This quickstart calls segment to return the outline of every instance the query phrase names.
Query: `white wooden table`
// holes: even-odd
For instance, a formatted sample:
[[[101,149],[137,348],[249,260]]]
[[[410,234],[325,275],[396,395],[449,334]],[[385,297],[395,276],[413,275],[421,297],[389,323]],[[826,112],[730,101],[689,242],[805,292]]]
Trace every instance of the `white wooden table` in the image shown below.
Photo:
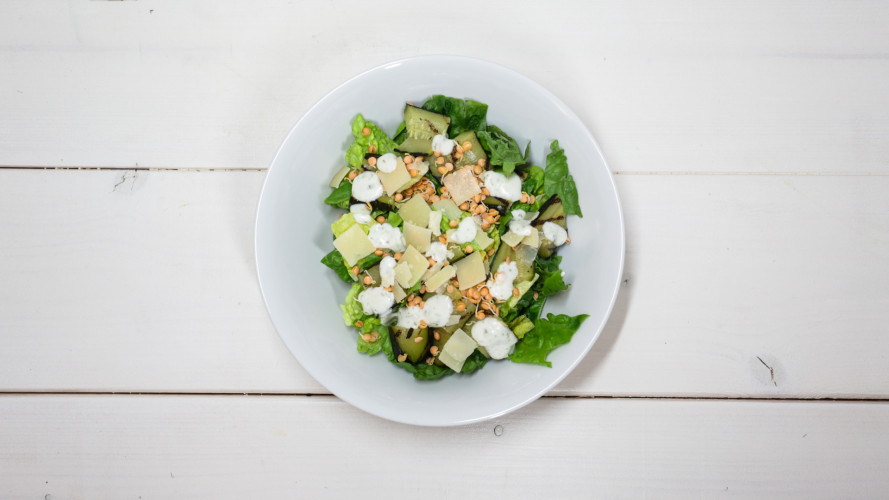
[[[420,2],[246,1],[5,1],[0,12],[0,498],[641,498],[880,498],[889,490],[889,6],[881,1],[779,1],[447,2],[431,10]],[[262,303],[253,266],[253,219],[265,170],[290,127],[309,106],[344,79],[389,60],[434,52],[471,55],[516,69],[544,85],[571,106],[598,139],[617,179],[627,223],[627,262],[623,290],[607,329],[583,363],[549,395],[512,415],[466,428],[425,429],[384,422],[340,402],[303,371],[277,336]]]

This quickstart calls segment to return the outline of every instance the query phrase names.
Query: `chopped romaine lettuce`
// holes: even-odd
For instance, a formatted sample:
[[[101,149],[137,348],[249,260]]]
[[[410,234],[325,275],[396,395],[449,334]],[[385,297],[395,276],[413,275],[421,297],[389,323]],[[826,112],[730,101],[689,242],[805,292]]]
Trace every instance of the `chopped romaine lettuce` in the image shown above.
[[[558,346],[568,343],[581,324],[589,315],[583,314],[573,317],[561,314],[556,316],[551,313],[544,319],[537,319],[534,329],[525,334],[524,338],[517,345],[515,350],[509,357],[513,362],[530,363],[551,367],[552,363],[546,360],[548,354]]]

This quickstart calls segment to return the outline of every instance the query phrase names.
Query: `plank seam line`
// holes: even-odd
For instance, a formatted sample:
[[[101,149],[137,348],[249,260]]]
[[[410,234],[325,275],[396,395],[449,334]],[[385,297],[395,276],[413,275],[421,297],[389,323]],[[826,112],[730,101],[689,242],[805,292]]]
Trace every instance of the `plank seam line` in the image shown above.
[[[840,397],[775,397],[747,396],[623,396],[601,395],[545,395],[540,399],[578,399],[645,400],[680,401],[690,400],[695,401],[746,401],[779,402],[795,401],[806,402],[838,402],[847,403],[866,402],[885,403],[889,402],[889,398],[883,397],[866,398]],[[336,399],[335,395],[324,393],[273,393],[251,392],[138,392],[116,391],[0,391],[0,397],[19,396],[168,396],[177,397],[181,396],[258,397],[316,397]]]

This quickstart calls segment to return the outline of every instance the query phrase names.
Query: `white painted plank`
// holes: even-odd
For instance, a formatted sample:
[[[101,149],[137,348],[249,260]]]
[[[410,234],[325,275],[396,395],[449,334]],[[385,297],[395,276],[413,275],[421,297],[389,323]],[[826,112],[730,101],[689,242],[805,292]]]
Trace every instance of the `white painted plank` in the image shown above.
[[[549,88],[575,110],[599,140],[615,171],[885,172],[889,161],[889,68],[889,39],[883,31],[889,20],[889,4],[880,1],[842,2],[755,1],[730,5],[699,1],[565,2],[454,2],[434,16],[449,28],[439,36],[409,36],[410,27],[432,14],[424,5],[394,0],[378,0],[373,7],[329,1],[207,2],[192,1],[84,2],[9,0],[0,7],[0,165],[234,168],[266,168],[292,124],[309,106],[340,82],[366,69],[397,58],[434,53],[469,54],[517,69]],[[489,30],[496,19],[497,43],[478,43]]]
[[[458,428],[416,428],[373,418],[332,398],[209,396],[0,396],[0,443],[0,498],[370,498],[712,498],[722,495],[741,498],[880,498],[889,486],[884,466],[889,460],[889,404],[861,403],[545,399],[498,421]]]
[[[556,394],[884,398],[889,396],[889,368],[884,359],[889,298],[889,197],[889,177],[618,175],[628,228],[627,281],[611,321],[586,360],[556,389]],[[324,390],[297,365],[274,332],[261,301],[252,260],[252,224],[263,172],[99,171],[0,170],[0,322],[0,389],[9,391],[316,392]]]

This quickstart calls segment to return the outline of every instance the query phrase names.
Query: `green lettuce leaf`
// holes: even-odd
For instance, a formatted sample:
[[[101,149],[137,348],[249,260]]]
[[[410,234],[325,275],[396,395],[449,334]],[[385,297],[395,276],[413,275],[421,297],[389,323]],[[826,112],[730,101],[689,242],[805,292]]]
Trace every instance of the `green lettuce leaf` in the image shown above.
[[[360,284],[355,283],[347,294],[345,298],[344,304],[340,305],[341,311],[342,309],[344,323],[348,326],[355,326],[356,321],[363,320],[364,316],[363,307],[357,299],[358,294],[365,288]]]
[[[562,201],[564,210],[566,214],[574,214],[582,217],[582,213],[580,208],[577,190],[575,182],[568,169],[567,160],[564,150],[559,147],[558,141],[553,141],[550,146],[551,152],[547,155],[543,190],[546,196],[558,195]]]
[[[335,249],[322,258],[321,263],[330,268],[345,282],[352,283],[353,280],[348,268],[341,254]]]
[[[502,166],[503,174],[507,176],[513,173],[516,166],[525,163],[525,159],[516,141],[496,126],[489,125],[486,130],[478,132],[477,136],[481,145],[489,154],[489,161],[491,165],[498,166]]]
[[[530,363],[551,367],[552,363],[546,360],[549,353],[556,348],[569,342],[574,334],[589,315],[583,314],[573,317],[565,315],[554,315],[550,312],[545,319],[537,319],[534,329],[527,333],[517,345],[514,351],[509,357],[513,362]]]
[[[473,100],[466,100],[440,95],[434,95],[423,104],[422,108],[430,111],[448,116],[451,120],[448,130],[448,137],[452,138],[466,131],[484,131],[487,125],[486,119],[487,105]]]
[[[364,162],[365,155],[368,151],[368,146],[375,145],[380,155],[391,152],[395,150],[397,143],[391,139],[376,125],[370,121],[366,121],[362,115],[358,114],[353,121],[352,125],[352,129],[354,140],[347,150],[345,157],[346,162],[354,168],[361,168]],[[363,131],[364,128],[368,128],[371,132],[369,136],[364,136]]]
[[[388,327],[382,325],[380,319],[375,316],[365,316],[362,327],[358,328],[359,334],[357,337],[357,350],[368,355],[373,355],[382,350],[384,341],[384,338],[388,338],[389,334]],[[377,334],[377,340],[373,341],[365,341],[362,336],[367,333],[373,334],[375,331]]]
[[[351,197],[352,184],[348,181],[343,181],[337,188],[333,190],[329,196],[325,198],[324,203],[338,208],[347,209],[349,208],[349,204]]]
[[[527,175],[522,184],[522,190],[539,198],[542,198],[543,190],[545,179],[545,173],[544,169],[536,165],[532,165],[527,171]]]

